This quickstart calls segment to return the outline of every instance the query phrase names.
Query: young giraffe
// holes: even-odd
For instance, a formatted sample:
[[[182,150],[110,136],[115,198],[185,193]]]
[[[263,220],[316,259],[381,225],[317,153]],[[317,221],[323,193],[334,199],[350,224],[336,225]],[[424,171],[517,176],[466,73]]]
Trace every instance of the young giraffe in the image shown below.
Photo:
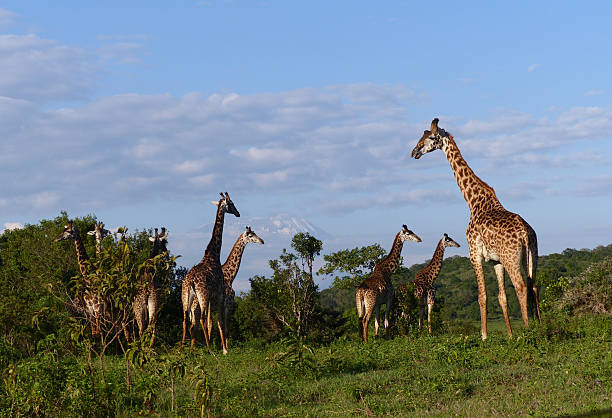
[[[142,287],[134,299],[133,304],[133,311],[137,324],[140,338],[146,329],[151,328],[152,332],[151,340],[151,344],[154,344],[155,334],[155,327],[156,321],[160,308],[160,299],[159,284],[155,281],[155,271],[144,270],[142,277]],[[149,258],[153,258],[167,251],[168,234],[165,227],[161,227],[161,236],[156,228],[154,228],[154,236],[148,239],[153,242]],[[145,322],[147,323],[145,328]]]
[[[376,265],[370,277],[363,282],[359,287],[356,293],[356,304],[359,320],[360,318],[360,337],[363,342],[367,342],[368,334],[368,325],[373,311],[375,310],[375,335],[378,336],[379,322],[379,310],[381,304],[386,304],[384,325],[387,332],[389,312],[391,308],[394,292],[390,277],[398,265],[404,241],[408,240],[417,242],[421,242],[421,239],[404,225],[402,229],[395,237],[392,248],[388,255]]]
[[[235,278],[239,269],[244,250],[248,243],[264,244],[264,242],[251,228],[247,226],[245,231],[238,238],[228,256],[226,261],[222,266],[225,284],[224,317],[224,333],[227,347],[229,336],[229,322],[235,303],[235,292],[232,287]],[[200,309],[197,300],[193,300],[191,312],[191,318],[195,318],[199,315]],[[209,322],[207,327],[210,340],[212,328],[212,322]]]
[[[517,214],[507,211],[497,199],[494,189],[479,178],[464,160],[451,134],[438,127],[438,118],[432,121],[431,130],[426,130],[412,152],[412,157],[416,159],[429,152],[440,149],[444,152],[455,175],[456,181],[471,212],[470,221],[466,231],[466,235],[470,250],[470,259],[476,275],[478,287],[478,295],[481,317],[481,339],[487,339],[487,299],[482,260],[495,262],[494,267],[498,282],[498,298],[506,322],[508,334],[512,337],[512,332],[507,309],[507,301],[504,282],[504,268],[508,273],[515,289],[520,305],[524,326],[528,325],[527,305],[528,293],[532,289],[534,297],[537,317],[540,320],[539,299],[536,284],[536,274],[538,253],[536,233],[527,222]],[[521,264],[527,272],[528,282],[526,286],[521,273]]]
[[[78,266],[85,283],[85,290],[82,295],[83,300],[88,321],[92,324],[92,336],[97,337],[100,333],[100,323],[105,311],[105,305],[103,300],[91,289],[86,262],[88,258],[84,245],[80,237],[77,226],[70,220],[60,235],[53,242],[57,242],[70,239],[74,240]]]
[[[220,259],[220,254],[225,212],[230,213],[237,217],[241,216],[226,192],[218,202],[211,202],[217,206],[216,218],[211,239],[206,249],[202,261],[191,269],[184,278],[182,289],[183,315],[183,331],[182,344],[184,344],[188,319],[194,299],[189,290],[193,289],[198,302],[201,308],[200,321],[204,334],[207,347],[209,347],[208,333],[203,321],[203,314],[207,314],[207,324],[211,321],[211,312],[213,308],[220,314],[217,323],[221,338],[223,353],[227,354],[226,340],[224,336],[224,306],[225,284]],[[190,331],[192,347],[195,343],[193,331],[195,319],[191,321]]]
[[[427,266],[417,273],[413,282],[415,286],[414,294],[419,303],[420,308],[419,315],[419,329],[422,329],[422,320],[425,304],[427,304],[428,310],[428,330],[430,335],[432,333],[431,322],[431,313],[434,305],[435,297],[435,291],[433,284],[441,269],[443,260],[444,252],[446,247],[459,247],[461,246],[457,243],[445,233],[443,238],[439,242],[430,262]]]
[[[96,222],[95,225],[94,230],[86,232],[88,233],[86,234],[95,236],[96,244],[96,256],[100,258],[101,250],[101,243],[105,237],[111,234],[111,232],[104,228],[104,223],[100,222]]]

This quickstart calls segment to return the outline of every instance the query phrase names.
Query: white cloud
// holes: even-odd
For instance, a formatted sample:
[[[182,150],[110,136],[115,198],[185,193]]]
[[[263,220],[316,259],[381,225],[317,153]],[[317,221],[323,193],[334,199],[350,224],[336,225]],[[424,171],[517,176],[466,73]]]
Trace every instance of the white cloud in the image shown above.
[[[529,72],[533,72],[537,69],[541,67],[541,64],[532,64],[528,66],[527,71]]]
[[[18,222],[6,222],[5,224],[4,222],[4,227],[3,231],[6,230],[22,229],[24,226],[22,223]]]
[[[53,202],[95,211],[102,195],[113,196],[112,205],[161,197],[184,199],[210,192],[215,197],[220,183],[224,190],[261,194],[274,186],[276,193],[290,192],[302,200],[310,192],[351,192],[350,200],[327,203],[327,210],[353,210],[369,206],[364,194],[375,190],[383,192],[400,183],[417,189],[439,180],[440,174],[425,175],[425,170],[444,163],[442,159],[427,158],[417,166],[407,157],[425,126],[407,123],[407,101],[415,97],[406,87],[366,83],[255,94],[217,93],[207,96],[195,91],[184,96],[127,94],[111,96],[61,109],[44,109],[26,100],[0,97],[0,131],[3,135],[0,156],[4,171],[14,176],[0,197],[17,210],[23,210],[38,192],[54,193],[37,202],[53,207]],[[510,164],[518,168],[536,164],[536,155],[547,155],[552,149],[559,153],[559,161],[549,160],[549,164],[563,164],[563,146],[587,139],[591,141],[612,136],[612,108],[588,107],[552,112],[557,117],[539,118],[523,112],[501,111],[486,119],[463,121],[442,115],[440,125],[453,133],[466,159],[481,158],[492,164]],[[396,202],[410,203],[414,197],[395,195]],[[44,40],[35,37],[21,40],[36,45]],[[420,196],[427,201],[435,201],[435,196]]]
[[[132,42],[121,41],[100,46],[97,50],[97,54],[102,61],[111,62],[118,64],[137,64],[141,63],[141,56],[144,51],[142,43]]]
[[[87,54],[80,49],[60,45],[56,42],[41,38],[34,34],[22,35],[5,34],[0,36],[0,89],[3,95],[16,99],[44,101],[52,100],[81,99],[87,96],[91,88],[94,77],[93,67],[89,64]]]
[[[246,150],[231,150],[230,154],[242,159],[247,163],[250,162],[270,164],[288,164],[297,154],[296,150],[277,148],[263,148],[251,147]]]
[[[0,28],[4,28],[9,26],[15,22],[18,16],[18,15],[12,12],[5,9],[0,8]]]
[[[583,94],[588,97],[589,96],[599,96],[604,94],[604,91],[602,90],[589,90]]]

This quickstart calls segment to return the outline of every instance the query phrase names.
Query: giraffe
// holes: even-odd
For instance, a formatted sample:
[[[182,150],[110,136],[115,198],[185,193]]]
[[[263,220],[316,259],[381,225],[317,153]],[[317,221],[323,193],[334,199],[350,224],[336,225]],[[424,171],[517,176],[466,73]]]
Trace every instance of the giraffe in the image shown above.
[[[428,311],[428,330],[430,335],[432,333],[431,322],[431,313],[434,305],[435,297],[435,291],[433,284],[441,269],[443,260],[444,252],[446,247],[459,247],[461,246],[457,243],[445,233],[443,237],[439,242],[436,248],[431,260],[427,266],[417,273],[413,282],[415,286],[414,294],[419,303],[419,331],[422,327],[422,319],[424,312],[424,307],[427,303]]]
[[[440,149],[444,152],[454,173],[457,183],[470,210],[470,220],[466,231],[466,235],[470,251],[470,258],[477,279],[478,289],[478,298],[481,316],[481,339],[487,339],[487,299],[482,260],[493,261],[499,289],[498,299],[503,312],[509,336],[513,337],[507,309],[507,301],[504,282],[504,268],[508,273],[516,292],[520,304],[523,323],[528,326],[527,302],[530,289],[533,293],[537,318],[540,319],[539,299],[536,283],[536,275],[538,254],[536,233],[528,223],[517,214],[507,211],[497,199],[495,190],[477,176],[463,158],[452,135],[438,126],[438,117],[432,121],[430,130],[426,130],[411,153],[412,157],[416,159],[429,152]],[[527,273],[528,285],[523,281],[521,270],[521,264]]]
[[[135,297],[132,305],[134,314],[137,324],[140,338],[146,329],[151,328],[152,332],[151,341],[151,345],[154,345],[156,320],[160,309],[160,296],[159,285],[155,279],[155,272],[149,269],[145,269],[141,278],[143,285]],[[158,228],[154,228],[154,236],[148,238],[152,242],[152,246],[149,258],[153,258],[167,251],[168,234],[165,227],[161,227],[161,236],[158,232]],[[147,323],[145,328],[145,320]]]
[[[184,344],[188,319],[195,296],[200,306],[200,321],[204,334],[207,347],[209,347],[208,328],[204,326],[203,317],[206,312],[207,324],[211,321],[211,313],[213,309],[219,311],[219,318],[217,323],[221,338],[223,353],[227,354],[226,340],[224,336],[224,306],[225,284],[220,259],[220,255],[225,213],[230,213],[237,217],[241,216],[226,191],[225,196],[221,193],[221,199],[213,204],[217,205],[216,217],[211,239],[200,263],[193,267],[185,276],[182,287],[183,319],[183,331],[182,344]],[[192,318],[190,327],[191,345],[195,344],[193,329],[195,318]],[[189,291],[193,289],[194,295]]]
[[[245,247],[249,243],[265,244],[264,242],[248,225],[245,231],[238,237],[225,262],[222,266],[225,284],[224,315],[224,335],[226,339],[226,347],[229,337],[229,322],[235,303],[235,292],[232,287],[235,278],[238,272]],[[200,309],[196,299],[191,306],[191,318],[197,317]],[[212,328],[212,323],[209,323],[207,329],[210,339]]]
[[[418,242],[422,240],[414,233],[408,229],[406,225],[403,225],[402,230],[398,232],[394,240],[392,248],[388,255],[376,265],[370,277],[363,282],[359,287],[356,293],[356,304],[359,320],[360,318],[360,337],[363,342],[367,342],[368,334],[368,325],[373,311],[375,310],[375,335],[378,336],[379,322],[379,309],[381,304],[386,304],[384,326],[388,333],[388,318],[394,294],[393,286],[390,277],[398,265],[404,241],[408,240]]]
[[[100,258],[101,250],[101,243],[103,239],[111,233],[110,231],[104,228],[104,223],[100,222],[96,222],[95,225],[94,230],[88,231],[87,234],[95,236],[96,244],[96,256]]]
[[[99,336],[100,332],[100,322],[103,316],[105,309],[104,301],[98,296],[96,292],[91,290],[91,284],[88,277],[88,269],[86,264],[88,257],[83,243],[80,237],[78,229],[76,225],[73,221],[69,221],[60,235],[53,242],[57,242],[72,238],[74,242],[78,266],[85,283],[85,290],[82,295],[85,308],[85,312],[92,326],[92,336]]]

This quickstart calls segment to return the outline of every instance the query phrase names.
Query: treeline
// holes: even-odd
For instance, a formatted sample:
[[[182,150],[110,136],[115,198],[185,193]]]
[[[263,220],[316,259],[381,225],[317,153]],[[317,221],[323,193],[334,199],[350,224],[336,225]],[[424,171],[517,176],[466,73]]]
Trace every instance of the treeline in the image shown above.
[[[308,234],[297,234],[278,258],[269,262],[273,272],[272,277],[256,276],[251,278],[251,291],[237,297],[234,311],[230,321],[230,345],[255,341],[266,342],[286,337],[307,338],[320,344],[357,331],[354,296],[356,284],[365,279],[386,252],[379,244],[321,255],[323,243]],[[68,220],[67,214],[63,213],[55,219],[4,232],[0,237],[0,354],[11,352],[27,356],[36,352],[42,341],[51,339],[68,350],[74,349],[74,319],[69,312],[67,301],[73,299],[79,288],[80,274],[73,244],[53,242]],[[455,320],[477,321],[479,317],[476,282],[470,261],[465,257],[447,257],[436,283],[436,320],[448,323]],[[542,288],[542,299],[546,301],[546,288],[553,289],[561,277],[575,277],[591,264],[612,256],[612,245],[588,250],[568,249],[559,254],[552,254],[539,257],[538,282]],[[117,291],[121,293],[123,313],[131,334],[136,334],[128,302],[138,288],[137,274],[139,266],[144,265],[151,251],[150,230],[124,233],[123,238],[130,252],[130,272],[122,270],[112,286],[101,284],[100,291],[117,298]],[[157,323],[157,338],[161,345],[174,346],[181,338],[181,283],[187,269],[170,264],[164,272],[163,291],[163,307]],[[116,257],[117,239],[108,238],[103,248],[109,248],[105,267],[96,263],[95,239],[86,233],[93,229],[97,218],[91,215],[73,221],[78,227],[86,250],[93,260],[92,270],[107,268],[109,263],[127,264]],[[497,300],[497,282],[491,266],[485,266],[490,317],[502,316]],[[426,263],[400,268],[391,276],[395,286],[410,282]],[[514,291],[507,290],[509,310],[514,319],[520,317],[519,305]],[[116,325],[113,336],[119,344],[110,348],[119,352],[128,346]],[[320,291],[321,275],[335,276],[333,287]],[[325,264],[318,272],[311,271],[315,257],[323,257]],[[405,307],[416,309],[415,301],[403,300]],[[90,337],[82,330],[82,339]],[[509,289],[512,285],[508,279],[505,283]],[[171,253],[165,260],[173,260]],[[202,341],[201,329],[197,337]]]
[[[472,265],[468,257],[452,256],[444,259],[443,266],[435,283],[436,293],[436,305],[440,306],[440,313],[442,321],[449,321],[457,319],[463,319],[479,321],[480,317],[479,307],[477,298],[478,294],[476,281]],[[612,244],[605,246],[599,246],[594,249],[567,249],[560,253],[555,253],[538,257],[537,283],[543,291],[542,297],[546,298],[546,289],[558,281],[559,277],[572,277],[577,276],[591,264],[599,262],[612,255]],[[321,291],[321,299],[323,306],[334,310],[347,311],[356,308],[354,299],[355,291],[337,285]],[[493,318],[503,318],[497,299],[498,287],[496,278],[492,265],[483,263],[487,288],[489,316]],[[395,288],[412,280],[418,272],[428,264],[429,260],[423,263],[413,265],[409,268],[401,267],[393,274],[392,278]],[[506,290],[508,301],[509,313],[513,319],[520,319],[520,307],[511,283],[506,273]]]

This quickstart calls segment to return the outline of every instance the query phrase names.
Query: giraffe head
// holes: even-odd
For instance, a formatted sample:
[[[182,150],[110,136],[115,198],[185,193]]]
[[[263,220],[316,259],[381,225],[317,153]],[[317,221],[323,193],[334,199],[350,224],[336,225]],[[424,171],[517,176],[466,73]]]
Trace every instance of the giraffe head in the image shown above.
[[[167,251],[167,246],[169,233],[167,231],[165,227],[161,227],[161,235],[158,231],[158,228],[154,228],[154,235],[148,238],[153,243],[153,247],[157,249],[161,253]]]
[[[225,194],[221,193],[220,192],[221,198],[219,201],[212,201],[211,203],[218,206],[226,213],[230,213],[237,217],[240,217],[240,213],[238,211],[230,198],[228,193],[226,191]]]
[[[248,243],[253,243],[264,244],[264,241],[248,226],[247,226],[245,231],[242,235],[242,239],[245,244]]]
[[[57,242],[68,239],[76,239],[76,236],[77,238],[79,233],[77,227],[72,221],[68,221],[67,225],[65,225],[64,229],[60,235],[53,242]]]
[[[108,230],[104,228],[104,223],[102,222],[96,222],[95,225],[95,229],[87,232],[88,235],[92,235],[95,236],[97,242],[101,242],[105,237],[111,234],[112,233]]]
[[[412,158],[418,159],[423,155],[437,149],[443,149],[451,135],[443,129],[438,127],[438,118],[436,118],[432,121],[430,130],[425,130],[423,135],[411,153]]]
[[[402,229],[400,232],[400,238],[401,242],[407,241],[407,240],[411,241],[420,242],[422,241],[415,233],[408,229],[406,225],[403,225]]]
[[[444,232],[444,236],[442,240],[444,247],[460,247],[460,245],[451,238],[445,233]]]

